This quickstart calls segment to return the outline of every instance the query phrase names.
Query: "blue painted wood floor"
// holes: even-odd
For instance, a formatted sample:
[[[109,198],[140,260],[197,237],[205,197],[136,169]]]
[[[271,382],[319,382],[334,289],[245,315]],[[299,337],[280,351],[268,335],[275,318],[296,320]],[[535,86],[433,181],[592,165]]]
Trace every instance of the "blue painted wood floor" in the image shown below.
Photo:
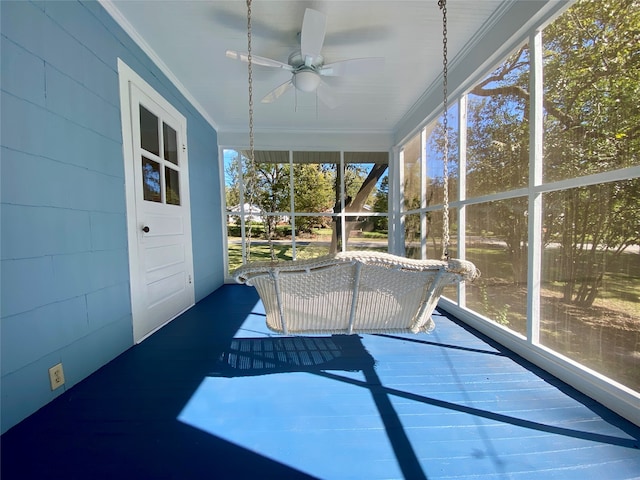
[[[640,479],[640,428],[446,316],[436,315],[437,330],[429,335],[403,335],[323,336],[290,338],[271,335],[264,326],[264,315],[253,288],[228,284],[141,344],[132,348],[1,437],[2,479],[207,479],[212,478],[433,479]]]

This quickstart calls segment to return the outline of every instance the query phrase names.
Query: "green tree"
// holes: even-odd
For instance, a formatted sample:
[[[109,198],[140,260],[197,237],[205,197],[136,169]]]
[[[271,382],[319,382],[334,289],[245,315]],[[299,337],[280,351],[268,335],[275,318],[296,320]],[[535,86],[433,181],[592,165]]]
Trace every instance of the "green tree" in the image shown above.
[[[257,203],[265,214],[263,216],[263,222],[265,229],[265,233],[270,244],[270,249],[272,253],[272,259],[275,259],[275,255],[272,242],[276,235],[276,226],[280,217],[276,215],[270,215],[269,213],[288,211],[290,206],[290,196],[289,192],[290,176],[290,169],[288,164],[268,163],[255,163],[256,185],[256,195]]]
[[[225,196],[227,209],[240,204],[240,195],[238,179],[239,163],[239,156],[236,156],[226,168],[225,175],[226,179],[230,179],[229,184],[225,184]]]
[[[387,175],[379,182],[379,186],[375,194],[375,198],[373,204],[373,210],[376,212],[388,214],[389,210],[388,200],[389,190],[389,179]],[[374,229],[378,231],[388,230],[388,216],[381,217],[374,217],[373,223],[374,225]]]
[[[294,164],[294,207],[296,212],[313,213],[329,212],[332,207],[333,203],[333,193],[334,173],[329,170],[323,170],[322,166],[318,164],[302,164]],[[321,226],[322,217],[305,216],[307,217],[296,217],[296,230],[300,232],[311,232],[311,229],[316,226]]]

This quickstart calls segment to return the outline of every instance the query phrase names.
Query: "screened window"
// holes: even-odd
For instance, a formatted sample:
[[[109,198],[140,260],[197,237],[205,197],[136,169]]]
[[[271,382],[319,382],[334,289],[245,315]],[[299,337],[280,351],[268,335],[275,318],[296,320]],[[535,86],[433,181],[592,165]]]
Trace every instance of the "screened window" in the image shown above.
[[[256,151],[253,162],[249,161],[249,153],[244,151],[224,150],[227,219],[228,261],[230,271],[242,264],[242,260],[311,258],[337,251],[370,249],[388,251],[388,188],[388,152],[368,152]]]
[[[466,134],[459,138],[456,131],[450,132],[453,144],[451,184],[452,251],[475,263],[483,275],[473,283],[460,286],[459,304],[500,327],[553,351],[640,392],[640,198],[640,111],[637,106],[640,90],[637,38],[640,5],[632,0],[582,1],[575,3],[540,33],[509,54],[463,97],[460,130]],[[437,254],[442,234],[442,126],[438,119],[403,145],[404,240],[407,256],[421,258]],[[536,65],[542,65],[543,81],[532,85],[530,73]],[[534,135],[534,123],[540,117],[542,128]],[[457,162],[463,157],[461,172]]]

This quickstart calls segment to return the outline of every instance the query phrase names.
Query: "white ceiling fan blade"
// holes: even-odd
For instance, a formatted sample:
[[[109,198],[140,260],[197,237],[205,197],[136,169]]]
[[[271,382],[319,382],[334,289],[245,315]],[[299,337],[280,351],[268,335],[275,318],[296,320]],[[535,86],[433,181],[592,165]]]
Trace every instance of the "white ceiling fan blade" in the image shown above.
[[[293,83],[291,79],[286,82],[280,85],[267,94],[261,101],[261,103],[271,103],[275,101],[287,91],[293,87]]]
[[[334,97],[330,90],[330,88],[325,82],[321,82],[316,91],[317,96],[320,101],[330,109],[334,109],[339,106],[340,102]]]
[[[301,34],[301,52],[307,66],[311,65],[316,57],[320,55],[324,41],[326,29],[326,15],[321,12],[307,8],[304,15]]]
[[[252,64],[270,67],[280,68],[285,70],[292,71],[293,67],[285,63],[265,57],[258,56],[252,54]],[[241,52],[237,52],[232,50],[226,50],[226,56],[231,59],[243,61],[248,63],[248,53]]]
[[[368,74],[375,73],[383,69],[385,62],[384,57],[370,57],[366,58],[360,58],[347,60],[326,64],[320,69],[319,73],[324,76],[332,76],[353,75]]]

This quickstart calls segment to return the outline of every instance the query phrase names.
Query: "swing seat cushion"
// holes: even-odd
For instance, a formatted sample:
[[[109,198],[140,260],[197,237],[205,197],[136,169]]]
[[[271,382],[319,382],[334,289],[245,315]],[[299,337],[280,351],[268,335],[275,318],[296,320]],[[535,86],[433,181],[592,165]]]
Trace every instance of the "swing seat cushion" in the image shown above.
[[[476,278],[480,274],[471,262],[451,259],[447,261],[409,259],[385,253],[369,251],[352,251],[305,260],[248,263],[232,273],[236,281],[256,288],[264,305],[267,316],[267,326],[275,332],[285,334],[327,334],[429,332],[435,327],[431,315],[445,286]]]

